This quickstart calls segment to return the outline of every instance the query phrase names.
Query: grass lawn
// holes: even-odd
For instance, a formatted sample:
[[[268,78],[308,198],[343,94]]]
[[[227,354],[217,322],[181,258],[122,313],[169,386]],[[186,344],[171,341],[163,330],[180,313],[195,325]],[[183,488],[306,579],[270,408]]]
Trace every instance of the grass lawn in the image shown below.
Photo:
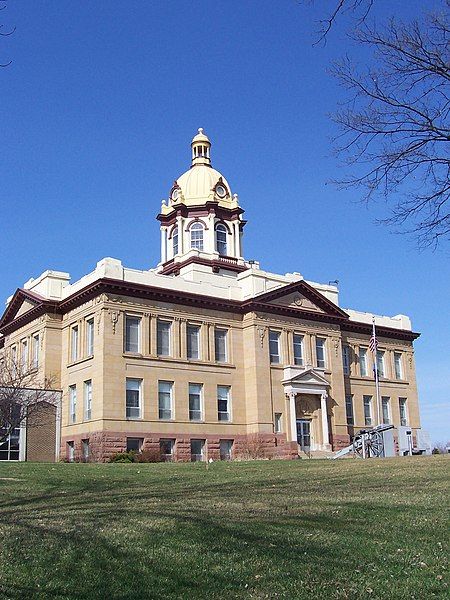
[[[0,464],[0,599],[116,599],[187,598],[191,599],[266,598],[312,599],[357,598],[427,599],[450,597],[446,570],[448,566],[450,457],[437,456],[379,460],[315,460],[214,463],[207,469],[205,464]]]

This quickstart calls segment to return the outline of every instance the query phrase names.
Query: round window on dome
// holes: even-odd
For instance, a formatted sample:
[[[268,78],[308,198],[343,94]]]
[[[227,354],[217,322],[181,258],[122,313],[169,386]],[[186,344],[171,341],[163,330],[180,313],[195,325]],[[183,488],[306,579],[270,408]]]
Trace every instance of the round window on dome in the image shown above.
[[[171,193],[171,199],[175,201],[176,200],[177,200],[180,194],[180,192],[179,188],[174,188]]]
[[[223,185],[219,185],[217,186],[216,187],[216,193],[220,198],[224,198],[226,196],[227,192],[224,186]]]

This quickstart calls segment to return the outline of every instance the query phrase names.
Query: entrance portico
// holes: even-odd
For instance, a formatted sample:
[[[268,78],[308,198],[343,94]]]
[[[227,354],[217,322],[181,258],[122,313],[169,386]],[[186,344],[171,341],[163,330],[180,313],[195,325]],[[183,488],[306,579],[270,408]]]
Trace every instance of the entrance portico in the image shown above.
[[[328,419],[327,412],[327,404],[329,383],[321,372],[311,367],[304,368],[291,366],[284,369],[283,384],[285,393],[288,398],[288,419],[290,426],[288,432],[290,441],[296,442],[303,446],[305,439],[309,441],[311,451],[319,450],[330,451]]]

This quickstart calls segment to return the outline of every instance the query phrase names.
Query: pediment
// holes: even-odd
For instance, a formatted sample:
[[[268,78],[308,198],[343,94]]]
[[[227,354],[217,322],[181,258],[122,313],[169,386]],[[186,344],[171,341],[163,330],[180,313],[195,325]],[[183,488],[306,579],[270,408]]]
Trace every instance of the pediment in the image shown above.
[[[285,370],[283,381],[284,384],[300,384],[313,387],[317,386],[322,387],[330,385],[329,381],[325,378],[323,374],[313,368],[306,369],[299,372],[299,368],[287,367]]]
[[[310,299],[305,296],[305,295],[298,292],[294,292],[273,300],[269,303],[276,305],[302,309],[304,310],[321,313],[325,313],[325,311]]]
[[[13,296],[0,320],[0,328],[25,315],[34,309],[47,303],[46,299],[28,290],[18,289]]]
[[[349,319],[348,315],[344,311],[305,281],[301,280],[275,289],[256,296],[247,302],[258,310],[270,310],[270,306],[278,310],[288,309],[296,312],[315,313],[335,317]]]
[[[27,312],[35,307],[37,304],[27,300],[24,300],[21,305],[17,311],[15,315],[15,319],[16,318]]]

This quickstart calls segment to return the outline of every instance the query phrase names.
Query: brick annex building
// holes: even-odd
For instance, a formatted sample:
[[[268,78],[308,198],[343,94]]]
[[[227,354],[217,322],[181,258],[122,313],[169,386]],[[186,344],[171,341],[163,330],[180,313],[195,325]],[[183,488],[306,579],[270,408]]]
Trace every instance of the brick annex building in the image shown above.
[[[192,141],[192,166],[176,180],[157,217],[161,227],[161,261],[155,269],[141,271],[124,267],[118,259],[104,258],[93,271],[72,284],[68,273],[49,271],[29,281],[10,298],[0,323],[0,343],[4,360],[13,355],[24,368],[34,368],[38,377],[53,376],[62,393],[60,405],[49,411],[49,427],[35,436],[28,426],[0,447],[1,459],[72,460],[106,461],[112,454],[129,449],[156,449],[173,460],[217,459],[238,456],[249,442],[263,442],[268,455],[293,458],[308,448],[313,454],[346,446],[356,431],[383,421],[412,428],[414,438],[420,426],[413,348],[415,338],[408,316],[376,317],[378,344],[377,360],[381,383],[381,406],[377,409],[370,342],[373,315],[339,307],[337,287],[308,282],[298,273],[281,275],[264,272],[255,261],[248,262],[242,257],[243,211],[226,178],[211,166],[209,138],[200,130]]]

